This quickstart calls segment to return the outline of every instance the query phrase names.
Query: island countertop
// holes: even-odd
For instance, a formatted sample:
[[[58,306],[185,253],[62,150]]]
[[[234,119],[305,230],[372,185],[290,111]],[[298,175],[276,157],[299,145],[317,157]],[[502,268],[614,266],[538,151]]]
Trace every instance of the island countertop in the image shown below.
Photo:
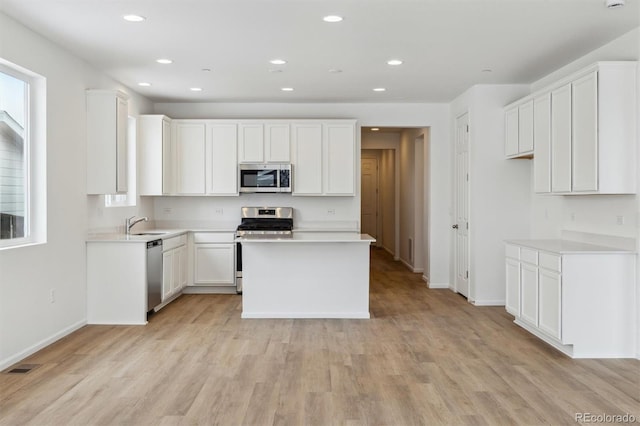
[[[369,244],[376,241],[374,238],[367,234],[361,234],[353,232],[294,232],[292,236],[285,237],[271,236],[258,236],[239,237],[235,240],[242,243],[315,243],[365,243]]]

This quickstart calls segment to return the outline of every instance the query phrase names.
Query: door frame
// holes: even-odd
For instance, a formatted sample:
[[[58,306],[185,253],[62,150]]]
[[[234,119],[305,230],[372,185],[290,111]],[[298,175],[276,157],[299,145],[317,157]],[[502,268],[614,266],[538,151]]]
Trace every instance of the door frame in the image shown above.
[[[382,215],[380,214],[381,210],[381,198],[379,193],[380,177],[380,150],[365,150],[368,151],[375,151],[375,154],[371,153],[361,153],[360,162],[360,176],[362,176],[362,160],[367,159],[372,159],[376,161],[376,169],[375,173],[376,183],[376,200],[375,204],[376,212],[376,242],[373,244],[377,247],[382,247]],[[359,210],[362,218],[362,206]],[[361,206],[362,204],[362,193],[361,195]]]

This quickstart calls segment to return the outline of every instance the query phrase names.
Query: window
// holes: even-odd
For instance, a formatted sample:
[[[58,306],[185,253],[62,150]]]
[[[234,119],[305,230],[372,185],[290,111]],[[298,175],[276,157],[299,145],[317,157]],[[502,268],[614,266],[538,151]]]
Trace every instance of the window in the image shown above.
[[[45,116],[45,79],[6,61],[0,59],[0,249],[46,241],[46,185]]]
[[[126,194],[109,194],[105,195],[105,207],[117,207],[136,206],[136,160],[137,162],[136,149],[137,121],[134,117],[129,116],[127,126],[127,164],[128,190]]]

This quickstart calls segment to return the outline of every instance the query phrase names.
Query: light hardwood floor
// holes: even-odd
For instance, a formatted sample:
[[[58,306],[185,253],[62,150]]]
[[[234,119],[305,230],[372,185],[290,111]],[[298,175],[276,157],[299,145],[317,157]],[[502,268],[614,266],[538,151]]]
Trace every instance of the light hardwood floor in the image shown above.
[[[387,252],[372,250],[371,320],[240,320],[241,298],[235,295],[185,295],[152,317],[147,326],[87,326],[20,363],[40,365],[27,374],[0,374],[0,424],[5,425],[179,425],[416,425],[575,424],[574,413],[613,414],[631,413],[640,419],[640,362],[636,360],[571,360],[515,326],[503,307],[474,307],[449,290],[428,290],[420,278],[389,258]]]

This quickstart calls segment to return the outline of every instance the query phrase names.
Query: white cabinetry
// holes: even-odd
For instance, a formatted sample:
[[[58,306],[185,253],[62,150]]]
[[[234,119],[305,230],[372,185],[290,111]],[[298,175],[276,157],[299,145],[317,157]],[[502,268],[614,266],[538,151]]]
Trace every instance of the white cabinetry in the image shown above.
[[[87,194],[110,194],[127,192],[127,136],[128,114],[128,97],[124,92],[105,90],[86,90],[87,131]]]
[[[290,162],[290,126],[288,122],[273,121],[275,122],[268,122],[250,123],[244,122],[239,124],[238,150],[240,163],[286,163]]]
[[[162,115],[142,115],[138,117],[138,161],[137,178],[139,195],[153,196],[162,195],[167,191],[163,191],[163,169],[170,166],[165,164],[170,159],[171,141],[171,119]]]
[[[523,135],[528,140],[529,103],[533,97],[532,118],[532,131],[534,143],[534,192],[568,195],[583,194],[632,194],[636,192],[637,90],[637,62],[627,61],[623,62],[600,62],[579,71],[522,100],[507,106],[505,110],[505,149],[508,158],[520,157],[523,147],[515,142],[516,135],[520,144]],[[523,127],[523,112],[526,107],[527,112]]]
[[[534,100],[530,99],[522,103],[508,107],[505,112],[505,155],[509,158],[513,158],[529,156],[533,153],[534,145],[534,124],[533,101]]]
[[[235,233],[231,232],[197,232],[193,234],[194,236],[194,265],[193,286],[235,286]]]
[[[174,148],[174,161],[173,176],[176,194],[188,195],[205,193],[205,172],[206,162],[205,158],[206,144],[206,124],[204,121],[192,120],[176,120],[173,124],[173,135],[172,139]]]
[[[292,161],[294,177],[293,182],[293,195],[307,195],[350,196],[355,195],[356,146],[355,122],[350,120],[343,121],[296,123],[292,124]]]
[[[183,235],[163,240],[163,269],[162,292],[162,302],[169,300],[180,293],[187,283],[187,274],[186,235]]]
[[[533,107],[534,111],[534,127],[533,131],[534,137],[534,191],[537,193],[549,193],[551,190],[551,94],[547,93],[535,98]]]
[[[635,253],[573,242],[548,240],[526,242],[527,247],[517,244],[506,244],[506,277],[507,311],[515,316],[515,323],[570,356],[578,358],[634,357],[634,322],[635,314],[634,299]],[[521,299],[516,301],[518,293]]]
[[[237,125],[233,123],[216,122],[210,121],[207,125],[208,137],[206,147],[206,193],[209,195],[238,195],[237,146]]]

